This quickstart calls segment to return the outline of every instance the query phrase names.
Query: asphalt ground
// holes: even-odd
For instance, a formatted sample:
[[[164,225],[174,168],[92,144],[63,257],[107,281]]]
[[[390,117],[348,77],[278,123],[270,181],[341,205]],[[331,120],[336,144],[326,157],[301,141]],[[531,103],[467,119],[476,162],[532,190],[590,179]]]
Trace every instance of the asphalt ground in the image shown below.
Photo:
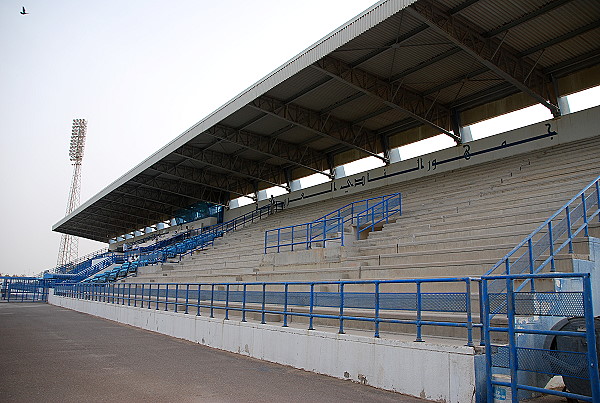
[[[423,400],[354,383],[230,353],[43,303],[0,303],[0,402],[257,402],[390,402],[423,403]]]

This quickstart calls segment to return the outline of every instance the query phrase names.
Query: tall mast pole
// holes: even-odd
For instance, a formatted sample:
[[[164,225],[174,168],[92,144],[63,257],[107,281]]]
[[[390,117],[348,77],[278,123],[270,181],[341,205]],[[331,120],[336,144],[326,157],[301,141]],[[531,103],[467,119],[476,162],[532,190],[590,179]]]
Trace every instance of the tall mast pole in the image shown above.
[[[70,142],[69,154],[70,160],[73,166],[73,173],[67,206],[65,215],[68,215],[79,206],[80,200],[81,176],[81,166],[84,152],[85,140],[87,128],[87,121],[84,119],[73,119],[72,134]],[[59,267],[64,265],[77,259],[78,255],[78,237],[67,234],[62,234],[61,239],[58,256],[57,263]]]

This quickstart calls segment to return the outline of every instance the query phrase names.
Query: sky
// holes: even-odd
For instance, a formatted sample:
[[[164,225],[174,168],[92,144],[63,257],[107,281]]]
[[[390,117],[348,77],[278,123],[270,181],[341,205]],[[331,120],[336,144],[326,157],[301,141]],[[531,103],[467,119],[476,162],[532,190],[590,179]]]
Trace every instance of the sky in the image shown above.
[[[3,256],[0,273],[33,275],[56,266],[60,234],[51,231],[51,226],[64,217],[72,174],[68,153],[72,119],[81,118],[88,120],[87,137],[82,168],[81,203],[86,201],[191,126],[300,52],[373,4],[374,0],[281,1],[269,0],[191,0],[69,1],[65,0],[20,2],[4,0],[0,2],[0,175],[2,225],[0,247]],[[79,256],[106,246],[96,241],[80,240]],[[23,4],[30,14],[19,14]]]

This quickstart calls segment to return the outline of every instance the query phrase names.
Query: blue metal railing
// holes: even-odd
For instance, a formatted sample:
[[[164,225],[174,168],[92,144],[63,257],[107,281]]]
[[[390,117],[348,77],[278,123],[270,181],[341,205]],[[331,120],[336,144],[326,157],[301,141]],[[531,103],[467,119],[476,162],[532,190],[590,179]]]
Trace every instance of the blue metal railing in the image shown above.
[[[276,212],[283,210],[285,203],[277,201],[251,211],[226,222],[210,226],[184,232],[150,246],[138,248],[126,251],[124,255],[126,259],[136,259],[144,265],[157,263],[166,261],[166,259],[179,257],[180,260],[184,256],[213,244],[214,239],[232,231],[236,230]]]
[[[78,258],[75,260],[66,264],[55,267],[47,272],[54,273],[71,273],[75,274],[80,271],[91,265],[91,261],[101,257],[108,252],[108,248],[105,247]]]
[[[582,232],[587,237],[589,224],[600,212],[600,176],[599,176],[563,206],[514,248],[489,270],[485,275],[536,273],[540,272],[549,266],[549,271],[553,273],[556,269],[556,262],[557,254],[567,248],[569,253],[573,253],[573,239]],[[489,285],[497,291],[504,287],[504,282],[496,282]]]
[[[471,302],[471,278],[442,278],[434,279],[369,280],[344,281],[298,282],[201,283],[186,284],[182,283],[137,283],[95,284],[83,283],[67,285],[63,284],[55,286],[55,295],[157,310],[165,310],[200,315],[207,312],[213,317],[216,311],[222,311],[228,320],[230,312],[238,312],[243,322],[247,321],[247,313],[259,314],[261,323],[267,323],[270,314],[282,315],[284,328],[294,316],[308,319],[308,330],[314,330],[314,319],[319,318],[337,322],[338,333],[344,333],[346,321],[372,322],[375,337],[380,337],[380,324],[415,326],[416,341],[423,341],[422,328],[432,326],[463,328],[466,332],[467,345],[473,346],[473,328],[481,325],[473,322]],[[432,284],[464,284],[464,292],[425,292],[424,288]],[[463,315],[453,321],[427,320],[422,317],[425,312],[449,312]],[[334,286],[338,290],[332,292],[318,291],[323,286]],[[411,317],[407,319],[398,317],[400,312]],[[373,291],[364,291],[368,287]]]
[[[50,282],[43,279],[31,277],[0,277],[0,299],[10,302],[43,302],[47,301],[48,293]]]
[[[555,395],[583,401],[600,401],[600,384],[596,346],[595,326],[593,313],[590,275],[586,273],[540,273],[538,274],[488,276],[482,277],[482,287],[483,327],[486,358],[487,386],[487,401],[494,401],[494,388],[505,387],[510,388],[513,402],[518,402],[519,391],[527,391]],[[589,382],[590,396],[541,388],[535,385],[530,374],[544,374],[549,377],[556,375]],[[585,328],[576,331],[552,330],[540,325],[529,327],[517,323],[517,316],[541,317],[546,316],[569,318],[582,316],[585,320]],[[515,283],[535,279],[558,279],[580,281],[579,289],[567,292],[519,292]],[[566,337],[583,340],[579,345],[587,345],[586,351],[566,351],[558,349],[540,348],[539,338],[537,343],[531,344],[532,337]],[[493,332],[507,334],[508,344],[493,344],[491,335]],[[508,322],[506,326],[496,324],[492,325],[492,318],[498,314],[506,315]],[[506,285],[506,291],[502,293],[491,291],[489,286],[499,281]],[[501,381],[492,377],[494,372],[509,372],[510,382]]]
[[[400,192],[388,195],[356,201],[346,205],[311,222],[295,225],[282,227],[265,231],[264,250],[265,255],[269,250],[274,249],[279,252],[283,249],[294,250],[298,244],[308,250],[316,243],[326,248],[327,242],[338,241],[344,247],[344,225],[349,222],[356,222],[357,228],[357,240],[362,232],[374,229],[376,225],[383,221],[388,222],[391,216],[402,213],[401,208],[402,200]]]

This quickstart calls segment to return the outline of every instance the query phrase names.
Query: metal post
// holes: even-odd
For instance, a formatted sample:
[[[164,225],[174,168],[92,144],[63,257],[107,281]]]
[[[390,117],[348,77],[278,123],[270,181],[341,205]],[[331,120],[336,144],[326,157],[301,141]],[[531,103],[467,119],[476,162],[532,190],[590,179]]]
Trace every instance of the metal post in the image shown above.
[[[600,382],[598,368],[598,362],[596,346],[595,323],[592,301],[592,293],[590,275],[586,274],[582,279],[583,284],[584,309],[586,325],[586,339],[588,348],[587,355],[589,380],[592,393],[593,401],[600,401]]]
[[[201,301],[201,284],[198,284],[198,288],[197,303],[197,311],[196,316],[201,316],[201,311],[200,307]]]
[[[480,294],[480,299],[482,300],[483,314],[483,327],[482,325],[484,339],[486,362],[486,386],[487,402],[494,402],[494,397],[492,381],[492,361],[491,340],[489,328],[490,328],[490,315],[488,293],[488,283],[486,279],[481,279],[482,291]]]
[[[265,315],[266,294],[266,283],[262,283],[262,294],[261,313],[261,324],[266,324]]]
[[[516,340],[515,325],[515,304],[514,297],[513,280],[507,277],[506,281],[507,295],[506,294],[507,300],[508,338],[509,350],[509,364],[510,370],[512,399],[513,403],[518,403],[518,390],[517,386],[518,380],[518,364]]]
[[[128,306],[131,306],[131,283],[129,283],[128,286],[128,296],[127,300],[128,302]]]
[[[189,284],[186,284],[186,289],[185,306],[185,310],[184,314],[188,314],[189,300]]]
[[[571,221],[570,210],[568,204],[565,209],[566,211],[567,229],[568,233],[569,245],[569,253],[574,253],[573,250],[572,236]]]
[[[168,297],[169,285],[167,282],[165,285],[165,311],[168,311]]]
[[[178,304],[179,292],[179,284],[176,284],[175,291],[175,299],[174,312],[176,313],[178,312],[178,308],[179,302]]]
[[[314,283],[310,283],[310,298],[309,317],[309,329],[307,330],[314,330],[313,324],[313,320],[314,300]]]
[[[339,334],[344,334],[343,321],[344,323],[344,283],[340,283],[339,286],[339,296],[340,300],[339,315]]]
[[[229,320],[229,295],[230,285],[228,282],[226,285],[226,292],[225,311],[225,320]]]
[[[584,225],[584,234],[587,238],[589,236],[588,227],[588,223],[587,214],[585,197],[585,193],[582,193],[581,197],[582,199],[583,217]]]
[[[551,272],[555,272],[556,268],[555,269],[554,249],[553,229],[552,225],[552,221],[551,220],[548,224],[549,244],[550,253],[551,265]]]
[[[246,300],[247,284],[243,284],[242,306],[242,322],[246,322]]]
[[[528,248],[529,264],[530,268],[529,272],[533,275],[535,272],[535,267],[533,255],[533,249],[531,236],[528,240]],[[531,286],[531,292],[535,292],[535,280],[532,276],[532,278],[530,278]]]
[[[380,300],[380,282],[376,280],[375,285],[375,311],[374,316],[375,328],[375,332],[374,336],[375,338],[379,338],[380,337],[379,332],[379,322]]]
[[[473,347],[472,331],[473,327],[471,307],[471,280],[472,279],[468,278],[465,280],[466,284],[466,296],[467,330],[467,346]]]
[[[422,311],[421,313],[422,306],[421,285],[421,281],[417,281],[416,284],[417,289],[416,290],[416,299],[417,305],[416,309],[417,309],[416,315],[417,313],[416,328],[416,338],[415,342],[423,342],[422,335],[421,323],[422,315],[421,317]]]
[[[287,281],[284,285],[284,312],[283,323],[283,327],[288,327],[287,321],[288,303],[288,284]]]
[[[213,318],[214,318],[214,291],[215,283],[211,284],[211,294],[210,311],[210,317]]]

